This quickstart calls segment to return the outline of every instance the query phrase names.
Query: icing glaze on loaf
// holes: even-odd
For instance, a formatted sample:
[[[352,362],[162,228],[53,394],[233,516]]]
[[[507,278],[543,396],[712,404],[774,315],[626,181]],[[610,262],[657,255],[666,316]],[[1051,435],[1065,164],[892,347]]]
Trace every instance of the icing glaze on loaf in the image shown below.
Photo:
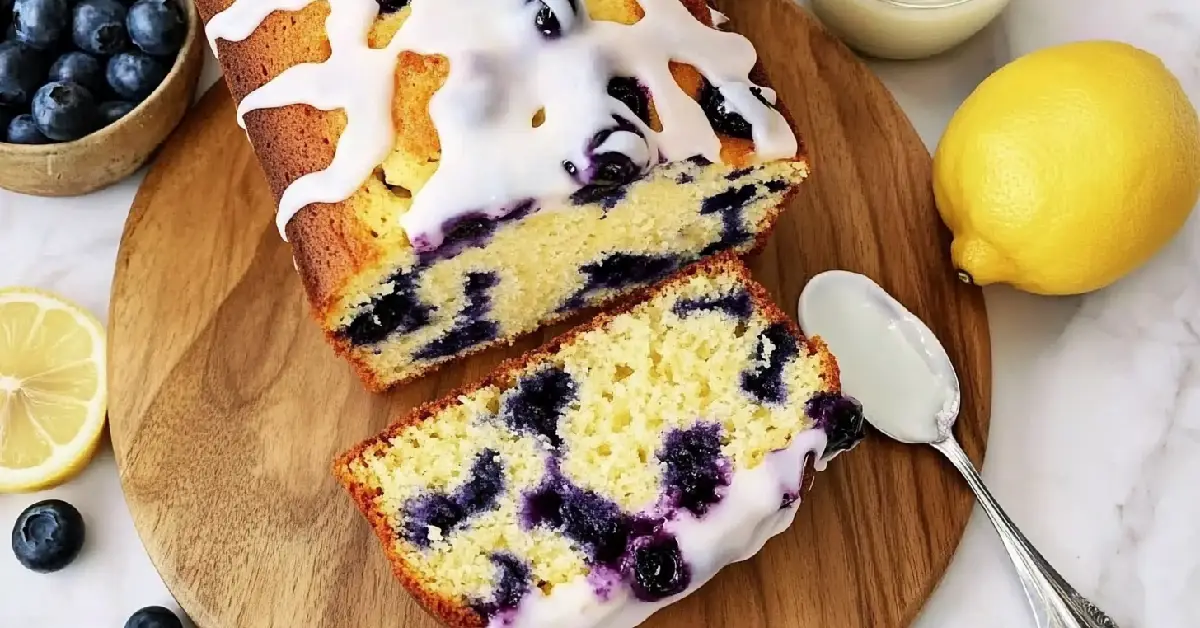
[[[395,143],[391,111],[396,57],[404,51],[447,57],[452,70],[429,107],[443,150],[436,172],[414,196],[411,209],[396,218],[418,252],[440,247],[446,230],[468,216],[486,215],[496,220],[532,201],[565,199],[590,184],[624,184],[641,177],[662,161],[679,161],[699,154],[713,162],[720,160],[720,141],[703,108],[673,80],[668,62],[692,64],[708,81],[707,106],[719,108],[754,142],[757,160],[795,157],[798,140],[774,105],[775,93],[755,85],[747,78],[757,59],[751,43],[740,35],[713,29],[697,20],[678,0],[639,0],[645,15],[632,25],[590,20],[581,0],[413,0],[408,18],[385,48],[371,49],[367,36],[380,10],[376,0],[336,0],[325,23],[332,54],[325,62],[296,65],[245,97],[239,105],[240,122],[248,111],[303,103],[322,110],[344,109],[348,121],[329,167],[296,179],[281,196],[277,223],[281,231],[298,211],[309,204],[340,202],[350,197],[386,158]],[[243,41],[274,10],[298,10],[316,0],[238,0],[207,23],[209,40]],[[637,86],[650,94],[661,121],[661,131],[653,129],[623,101],[609,94],[613,77],[635,77]]]

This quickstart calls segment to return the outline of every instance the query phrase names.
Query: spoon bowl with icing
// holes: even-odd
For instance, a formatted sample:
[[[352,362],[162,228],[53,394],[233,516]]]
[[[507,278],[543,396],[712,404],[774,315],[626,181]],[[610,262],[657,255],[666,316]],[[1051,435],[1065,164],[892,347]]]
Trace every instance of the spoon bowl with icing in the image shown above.
[[[967,481],[999,535],[1017,571],[1040,628],[1117,628],[1113,620],[1073,589],[1025,537],[994,498],[951,432],[960,410],[961,392],[957,375],[947,352],[930,329],[914,314],[871,279],[861,274],[833,269],[815,276],[806,286],[799,299],[798,317],[805,334],[822,338],[839,361],[843,392],[861,401],[867,421],[880,432],[902,443],[930,444],[948,458]]]

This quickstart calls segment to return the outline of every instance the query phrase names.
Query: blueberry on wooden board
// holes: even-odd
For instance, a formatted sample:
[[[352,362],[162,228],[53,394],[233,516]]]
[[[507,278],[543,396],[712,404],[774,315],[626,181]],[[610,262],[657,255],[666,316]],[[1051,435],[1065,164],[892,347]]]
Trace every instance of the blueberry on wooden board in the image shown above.
[[[17,518],[12,531],[12,549],[18,561],[28,569],[42,573],[58,571],[70,564],[79,554],[85,540],[85,524],[79,511],[64,501],[52,499],[35,503],[22,512]]]

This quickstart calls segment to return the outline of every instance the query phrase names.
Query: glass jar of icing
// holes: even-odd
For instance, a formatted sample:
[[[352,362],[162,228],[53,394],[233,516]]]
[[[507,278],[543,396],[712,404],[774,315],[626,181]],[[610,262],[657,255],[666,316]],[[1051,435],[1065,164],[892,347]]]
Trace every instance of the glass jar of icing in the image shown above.
[[[1010,0],[812,0],[813,11],[824,24],[851,47],[866,55],[887,59],[918,59],[941,53],[962,43],[982,29],[1000,14]]]

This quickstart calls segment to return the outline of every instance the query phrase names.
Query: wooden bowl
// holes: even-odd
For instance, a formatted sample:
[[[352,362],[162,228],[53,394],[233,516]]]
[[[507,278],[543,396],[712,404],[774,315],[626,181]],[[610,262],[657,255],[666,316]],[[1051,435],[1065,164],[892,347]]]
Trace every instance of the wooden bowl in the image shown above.
[[[192,103],[203,62],[204,39],[199,17],[191,0],[178,0],[189,22],[188,34],[169,74],[154,92],[131,112],[113,124],[73,142],[42,145],[19,145],[0,142],[0,188],[22,193],[43,196],[75,196],[101,189],[126,178],[139,169],[180,122]]]

